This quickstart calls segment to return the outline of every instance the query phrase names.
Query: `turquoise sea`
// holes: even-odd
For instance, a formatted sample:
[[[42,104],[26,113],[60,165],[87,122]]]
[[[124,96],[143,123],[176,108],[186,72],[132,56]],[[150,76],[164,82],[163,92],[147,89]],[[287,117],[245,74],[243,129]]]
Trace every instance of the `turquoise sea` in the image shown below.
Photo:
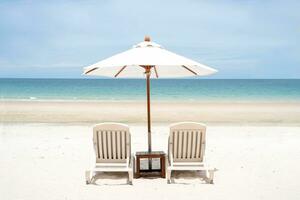
[[[151,96],[152,100],[165,101],[229,101],[283,101],[300,102],[300,79],[282,79],[278,80],[266,79],[157,79],[151,81]],[[2,78],[0,81],[0,99],[3,100],[93,100],[99,101],[140,100],[145,100],[145,80],[141,79],[18,79]]]

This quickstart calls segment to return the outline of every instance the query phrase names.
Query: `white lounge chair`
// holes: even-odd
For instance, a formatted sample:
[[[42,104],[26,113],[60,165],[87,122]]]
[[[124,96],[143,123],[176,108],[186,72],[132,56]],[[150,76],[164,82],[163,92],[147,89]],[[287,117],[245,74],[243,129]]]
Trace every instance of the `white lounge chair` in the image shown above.
[[[129,177],[127,183],[132,184],[133,177],[134,163],[134,158],[131,154],[131,141],[129,129],[128,125],[117,123],[102,123],[94,126],[93,131],[93,140],[96,159],[95,166],[90,170],[86,171],[86,184],[90,184],[94,177],[94,172],[128,172]]]
[[[205,170],[207,175],[206,180],[209,183],[213,183],[213,179],[215,168],[210,168],[205,165],[204,160],[206,130],[206,126],[204,124],[192,122],[180,122],[182,123],[177,123],[170,125],[170,132],[168,144],[168,153],[167,180],[169,184],[171,181],[171,172],[174,170]]]

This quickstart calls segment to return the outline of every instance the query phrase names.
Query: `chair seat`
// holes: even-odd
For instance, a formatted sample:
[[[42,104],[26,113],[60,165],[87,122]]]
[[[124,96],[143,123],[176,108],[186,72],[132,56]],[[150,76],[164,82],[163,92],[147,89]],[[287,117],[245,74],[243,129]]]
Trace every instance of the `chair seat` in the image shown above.
[[[133,170],[127,166],[117,166],[107,165],[105,166],[95,166],[93,169],[93,171],[112,172],[127,172],[131,170]]]
[[[127,167],[127,162],[123,162],[125,163],[96,163],[96,166],[99,167],[104,167],[108,166],[117,167]]]
[[[190,171],[205,170],[215,170],[215,168],[212,168],[204,166],[190,166],[186,165],[188,166],[168,166],[168,170],[172,170],[183,171],[188,171],[192,170]]]
[[[190,166],[204,166],[204,163],[202,162],[173,162],[173,164],[172,162],[173,166],[187,166],[185,165]]]

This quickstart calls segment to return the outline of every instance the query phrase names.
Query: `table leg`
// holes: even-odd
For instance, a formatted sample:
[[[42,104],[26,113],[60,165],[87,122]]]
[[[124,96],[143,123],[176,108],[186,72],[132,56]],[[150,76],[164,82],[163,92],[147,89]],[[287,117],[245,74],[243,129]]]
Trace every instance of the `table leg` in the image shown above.
[[[140,176],[140,157],[137,156],[136,159],[136,178],[139,178]]]
[[[165,156],[163,156],[160,158],[161,170],[161,177],[164,178],[165,178]]]

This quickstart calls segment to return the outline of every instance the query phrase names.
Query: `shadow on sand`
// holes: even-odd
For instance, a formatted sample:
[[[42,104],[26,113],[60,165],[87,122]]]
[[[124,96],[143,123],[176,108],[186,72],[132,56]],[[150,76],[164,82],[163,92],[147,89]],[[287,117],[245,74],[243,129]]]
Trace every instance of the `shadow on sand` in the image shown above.
[[[126,172],[97,172],[93,177],[93,178],[90,184],[99,185],[107,185],[114,186],[125,185],[129,185],[128,182],[128,173]]]

